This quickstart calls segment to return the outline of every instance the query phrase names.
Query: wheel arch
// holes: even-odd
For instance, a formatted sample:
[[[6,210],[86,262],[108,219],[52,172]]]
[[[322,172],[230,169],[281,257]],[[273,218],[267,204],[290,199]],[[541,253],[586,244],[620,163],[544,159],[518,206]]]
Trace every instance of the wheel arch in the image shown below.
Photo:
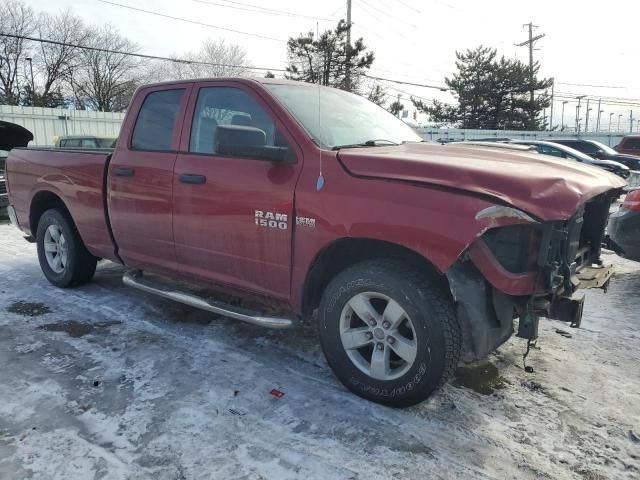
[[[39,190],[33,197],[30,204],[29,213],[29,226],[32,236],[35,236],[37,232],[38,223],[42,215],[45,212],[50,209],[57,209],[69,220],[74,228],[77,228],[68,208],[60,196],[49,190]]]
[[[418,252],[400,244],[372,238],[362,238],[347,237],[334,240],[319,251],[309,267],[305,277],[300,300],[300,308],[303,318],[308,318],[319,305],[323,293],[331,279],[347,268],[358,263],[368,260],[391,258],[403,260],[422,269],[434,278],[439,286],[450,296],[450,291],[447,277],[435,267],[430,260]]]

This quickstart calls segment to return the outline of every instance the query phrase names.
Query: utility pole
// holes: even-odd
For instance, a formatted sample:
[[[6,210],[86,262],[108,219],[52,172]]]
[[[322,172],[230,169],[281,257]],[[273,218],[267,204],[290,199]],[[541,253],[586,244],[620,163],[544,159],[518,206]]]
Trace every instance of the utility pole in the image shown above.
[[[633,110],[630,110],[630,132],[632,131],[633,127]]]
[[[624,115],[620,114],[618,116],[618,121],[617,130],[619,133],[620,129],[620,125],[621,117]]]
[[[593,109],[589,107],[589,99],[587,98],[586,114],[585,127],[585,133],[588,132],[589,120],[589,112]]]
[[[31,106],[35,106],[35,86],[33,70],[32,62],[32,58],[30,57],[26,57],[25,59],[29,64],[30,69],[31,85]]]
[[[562,102],[562,106],[561,121],[561,131],[564,131],[564,117],[565,105],[569,102],[565,100],[565,101]]]
[[[611,132],[612,118],[614,114],[612,111],[609,115],[610,115],[609,126],[608,130],[610,134]]]
[[[534,37],[533,34],[533,29],[538,27],[531,23],[522,25],[524,26],[528,26],[528,31],[529,35],[527,40],[514,46],[527,46],[529,49],[530,89],[530,117],[531,125],[534,126],[535,116],[535,106],[534,95],[535,91],[534,78],[534,64],[533,55],[534,45],[537,40],[539,40],[545,36],[545,34],[540,34]]]
[[[351,16],[352,2],[351,0],[347,0],[347,35],[346,58],[346,82],[347,90],[350,91],[351,89],[351,75],[350,68],[351,46],[351,31],[352,27]]]
[[[579,131],[578,126],[578,121],[580,113],[581,103],[582,98],[584,98],[587,96],[585,95],[575,97],[578,99],[578,104],[576,108],[576,114],[575,127],[575,131]]]
[[[598,110],[596,128],[596,132],[599,132],[600,128],[600,121],[601,113],[603,112],[601,109],[601,99],[599,99],[598,104]]]
[[[552,76],[551,81],[552,81],[551,92],[551,98],[550,113],[549,130],[552,131],[553,129],[554,106],[554,92],[555,80]]]

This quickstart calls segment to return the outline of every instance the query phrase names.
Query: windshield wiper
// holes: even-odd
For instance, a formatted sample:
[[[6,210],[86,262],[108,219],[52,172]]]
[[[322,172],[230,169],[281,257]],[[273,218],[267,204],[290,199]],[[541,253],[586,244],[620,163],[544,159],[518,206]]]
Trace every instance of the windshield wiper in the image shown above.
[[[364,142],[353,144],[348,144],[336,146],[332,147],[332,150],[339,150],[345,148],[361,148],[366,147],[385,146],[383,145],[378,145],[378,142],[385,142],[385,145],[399,145],[398,143],[390,140],[384,139],[371,139],[373,140],[368,140]]]

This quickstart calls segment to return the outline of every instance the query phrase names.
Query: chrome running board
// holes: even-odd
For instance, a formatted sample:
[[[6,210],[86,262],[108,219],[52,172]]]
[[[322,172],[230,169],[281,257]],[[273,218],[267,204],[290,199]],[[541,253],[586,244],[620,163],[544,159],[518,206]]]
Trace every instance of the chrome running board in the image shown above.
[[[270,328],[279,329],[289,328],[293,326],[294,322],[289,318],[285,318],[265,316],[260,315],[255,312],[219,302],[207,300],[198,296],[173,289],[167,285],[160,284],[144,278],[142,272],[138,270],[126,272],[123,276],[123,283],[128,286],[191,306],[197,308],[224,316],[256,325]]]

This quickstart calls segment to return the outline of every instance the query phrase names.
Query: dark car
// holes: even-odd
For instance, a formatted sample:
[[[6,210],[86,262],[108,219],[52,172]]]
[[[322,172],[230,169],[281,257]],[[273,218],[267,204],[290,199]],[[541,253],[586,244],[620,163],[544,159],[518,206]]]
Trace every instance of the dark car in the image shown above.
[[[9,150],[15,147],[25,147],[33,139],[33,135],[30,131],[19,125],[10,122],[0,121],[0,214],[4,214],[5,208],[9,205],[5,177],[5,165]]]
[[[609,242],[609,246],[620,255],[635,261],[640,261],[640,189],[636,189],[627,194],[619,210],[610,216],[608,227]]]
[[[582,139],[573,139],[560,138],[556,139],[548,139],[548,141],[568,146],[576,150],[580,151],[593,158],[601,160],[609,160],[621,163],[633,170],[640,170],[640,156],[630,155],[620,153],[598,141]]]
[[[621,154],[625,154],[635,156],[640,156],[640,135],[626,135],[621,141],[614,149]]]
[[[5,209],[9,204],[6,185],[5,178],[5,165],[8,152],[0,149],[0,215],[4,215]]]
[[[577,150],[562,144],[548,141],[520,140],[512,140],[510,144],[525,145],[534,147],[539,153],[572,160],[591,165],[607,170],[625,179],[629,178],[630,172],[628,167],[618,162],[607,160],[603,160],[595,159]]]

